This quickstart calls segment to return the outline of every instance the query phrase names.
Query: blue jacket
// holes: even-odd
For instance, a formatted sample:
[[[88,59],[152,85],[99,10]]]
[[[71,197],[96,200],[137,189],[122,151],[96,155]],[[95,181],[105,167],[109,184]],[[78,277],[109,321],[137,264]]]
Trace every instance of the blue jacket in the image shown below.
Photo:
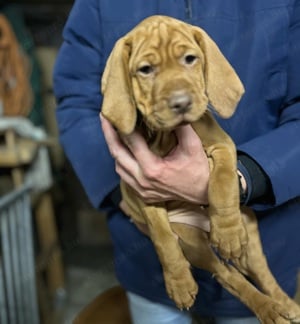
[[[292,296],[295,292],[297,271],[300,266],[300,79],[300,0],[253,0],[249,1],[227,0],[146,0],[76,0],[64,30],[64,41],[59,53],[54,73],[55,89],[58,104],[57,115],[62,145],[95,208],[107,210],[108,224],[114,244],[116,275],[125,288],[154,300],[172,304],[166,295],[160,266],[150,241],[135,228],[110,201],[109,195],[120,182],[114,170],[114,162],[110,156],[100,127],[99,112],[101,106],[100,79],[107,58],[116,40],[126,33],[145,17],[155,14],[169,15],[199,26],[207,31],[236,70],[245,86],[246,92],[232,118],[219,121],[224,129],[232,136],[239,150],[249,155],[261,166],[270,179],[275,199],[274,204],[252,205],[257,214],[264,250],[272,271],[285,291]],[[247,316],[249,311],[217,283],[208,273],[197,269],[195,275],[200,287],[195,310],[204,315]]]

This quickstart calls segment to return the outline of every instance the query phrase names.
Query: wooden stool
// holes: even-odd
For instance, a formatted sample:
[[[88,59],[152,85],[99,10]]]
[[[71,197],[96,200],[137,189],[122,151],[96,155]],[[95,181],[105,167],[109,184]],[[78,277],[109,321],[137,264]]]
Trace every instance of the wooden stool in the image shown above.
[[[116,286],[107,290],[98,296],[79,313],[73,322],[73,324],[131,324],[130,314],[128,304],[127,298],[126,294],[124,290],[121,286]]]

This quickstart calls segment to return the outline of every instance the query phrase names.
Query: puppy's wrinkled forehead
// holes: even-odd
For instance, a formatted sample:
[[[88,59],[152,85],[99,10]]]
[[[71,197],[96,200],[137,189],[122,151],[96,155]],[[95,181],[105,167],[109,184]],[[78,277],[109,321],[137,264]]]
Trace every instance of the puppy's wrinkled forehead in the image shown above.
[[[188,50],[199,48],[193,36],[193,33],[189,30],[185,24],[173,24],[175,22],[167,20],[150,21],[144,22],[134,29],[130,35],[131,43],[130,66],[137,64],[142,61],[149,61],[153,64],[162,64],[166,62],[170,62],[179,58]]]

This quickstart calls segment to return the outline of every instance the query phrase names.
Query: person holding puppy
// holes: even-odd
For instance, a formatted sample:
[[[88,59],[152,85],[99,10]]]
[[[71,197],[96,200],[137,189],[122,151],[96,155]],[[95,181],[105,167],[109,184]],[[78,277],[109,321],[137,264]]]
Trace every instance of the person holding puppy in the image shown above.
[[[237,171],[241,182],[241,203],[252,207],[258,219],[261,238],[270,268],[284,290],[291,296],[295,294],[297,272],[300,266],[300,239],[298,234],[300,226],[300,148],[299,144],[300,124],[300,1],[283,1],[263,0],[259,2],[236,2],[172,0],[142,2],[138,0],[124,1],[76,0],[64,30],[64,40],[58,56],[54,74],[54,83],[58,106],[57,117],[61,141],[66,152],[94,207],[105,211],[114,246],[116,273],[120,282],[127,292],[134,323],[142,324],[191,323],[191,313],[179,311],[167,296],[159,262],[151,242],[147,236],[137,229],[126,214],[126,206],[120,209],[121,198],[119,188],[120,177],[137,191],[146,202],[166,201],[176,199],[188,201],[198,204],[207,204],[207,190],[209,175],[208,162],[200,140],[190,126],[182,126],[176,130],[179,145],[167,156],[161,159],[150,152],[143,138],[136,131],[127,137],[127,147],[122,144],[112,126],[104,119],[98,120],[102,99],[100,88],[101,77],[108,56],[116,41],[147,16],[158,14],[171,16],[201,27],[212,37],[236,71],[243,83],[246,91],[234,115],[229,119],[218,119],[219,123],[235,142],[238,153]],[[199,292],[192,312],[212,319],[216,324],[238,323],[245,324],[258,322],[245,306],[227,292],[206,272],[200,269],[192,269],[199,286]]]

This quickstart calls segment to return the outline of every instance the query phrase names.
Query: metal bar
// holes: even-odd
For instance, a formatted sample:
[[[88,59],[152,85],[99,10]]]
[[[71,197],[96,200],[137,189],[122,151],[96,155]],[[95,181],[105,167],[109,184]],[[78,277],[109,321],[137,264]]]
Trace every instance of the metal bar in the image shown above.
[[[25,185],[17,189],[12,192],[7,194],[0,199],[0,210],[1,212],[1,209],[4,209],[9,205],[15,202],[16,199],[21,196],[25,193],[30,189],[30,185],[28,184]],[[0,211],[0,213],[0,218],[2,214]]]
[[[32,217],[29,206],[29,199],[28,195],[23,195],[22,199],[23,207],[23,231],[22,240],[24,244],[24,248],[23,252],[26,257],[26,260],[24,260],[23,264],[25,268],[24,272],[28,275],[24,279],[26,286],[27,297],[26,312],[26,318],[30,323],[35,324],[39,322],[38,319],[37,294],[36,285],[36,281],[35,268],[33,244],[32,240],[33,236],[32,229]]]
[[[4,279],[3,270],[3,266],[1,258],[0,259],[0,323],[3,324],[8,324],[8,320],[7,307],[5,294]]]
[[[0,295],[0,323],[7,324],[39,324],[39,316],[35,267],[35,256],[33,243],[32,219],[29,194],[29,186],[24,186],[5,196],[0,198]]]
[[[21,236],[24,230],[23,221],[23,206],[21,198],[19,196],[15,203],[16,227],[17,238],[16,243],[16,247],[18,258],[18,264],[17,273],[18,277],[19,289],[17,297],[18,302],[19,314],[20,314],[19,319],[19,324],[27,324],[25,315],[26,311],[27,296],[26,287],[23,287],[23,277],[27,274],[25,273],[22,265],[25,257],[26,259],[26,255],[24,255],[24,250],[25,246],[21,240]]]
[[[7,304],[8,310],[9,323],[16,323],[16,305],[13,293],[13,276],[11,272],[12,264],[11,256],[10,252],[11,250],[9,230],[8,219],[8,214],[6,209],[2,214],[1,225],[2,247],[3,256],[4,272],[4,278],[6,289]]]
[[[9,206],[8,207],[7,212],[8,222],[10,241],[11,266],[11,272],[13,279],[13,290],[8,292],[14,296],[15,304],[16,305],[15,314],[18,323],[23,316],[22,311],[22,305],[20,295],[21,297],[21,286],[19,262],[19,250],[18,246],[17,225],[17,214],[16,205],[17,201]]]
[[[26,243],[27,245],[26,239],[26,235],[24,225],[24,210],[22,210],[20,216],[21,217],[20,221],[21,221],[18,232],[19,242],[19,250],[20,248],[22,252],[20,255],[20,267],[21,271],[20,272],[22,296],[22,302],[24,311],[23,316],[23,321],[26,323],[30,323],[29,317],[28,314],[28,299],[30,298],[28,295],[28,281],[29,277],[27,265],[28,260],[27,262]],[[22,202],[19,197],[19,203],[23,203]],[[21,207],[24,209],[24,206]]]

